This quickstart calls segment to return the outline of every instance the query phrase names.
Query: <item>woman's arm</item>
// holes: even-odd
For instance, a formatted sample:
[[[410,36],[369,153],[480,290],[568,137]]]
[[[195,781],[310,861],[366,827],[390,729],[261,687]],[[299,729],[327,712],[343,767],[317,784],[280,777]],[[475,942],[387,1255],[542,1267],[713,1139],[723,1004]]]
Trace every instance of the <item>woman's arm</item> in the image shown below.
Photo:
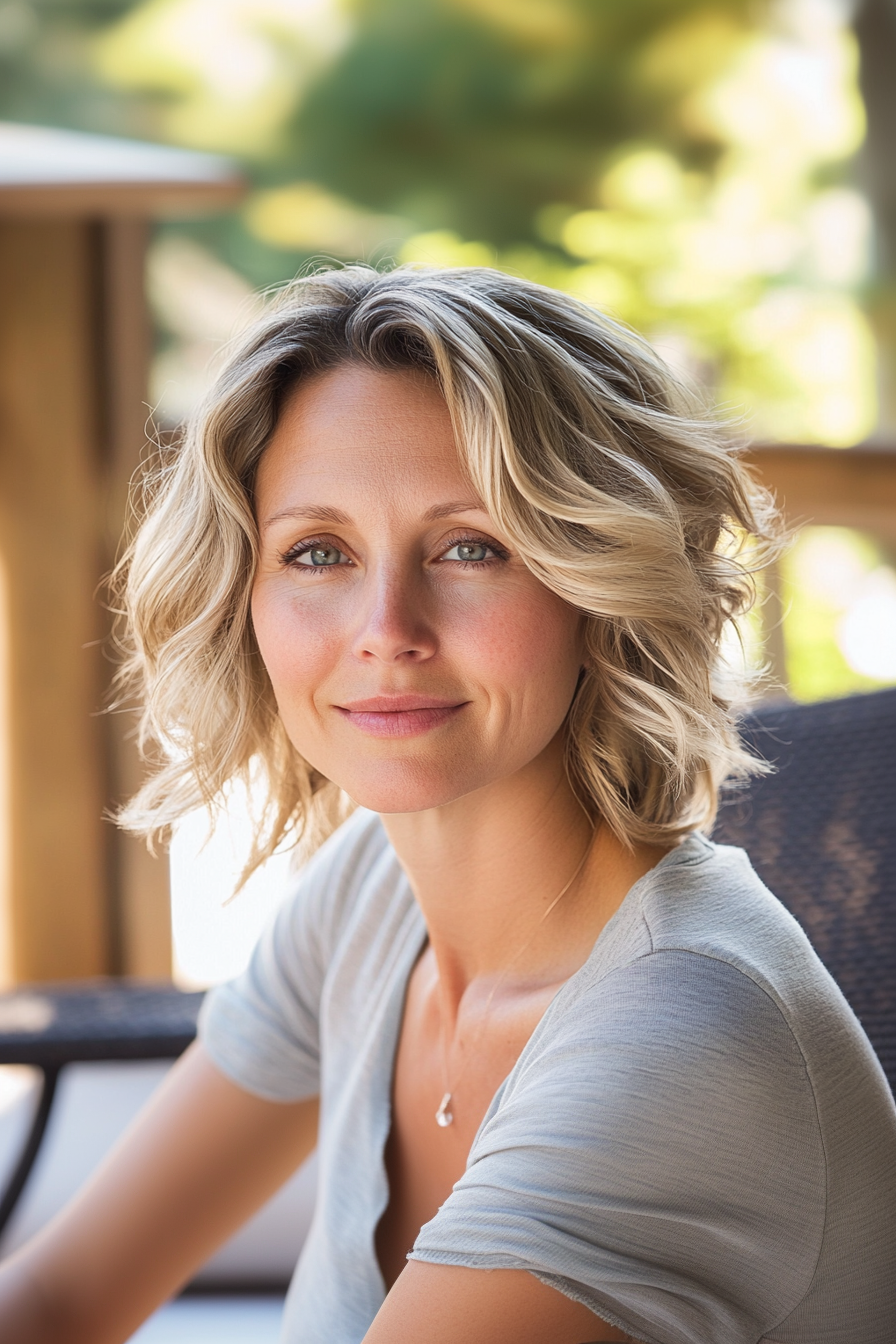
[[[598,1344],[632,1340],[631,1336],[600,1320],[590,1309],[562,1294],[524,1270],[485,1270],[410,1261],[398,1278],[364,1340],[364,1344],[500,1344]]]
[[[110,1344],[124,1342],[153,1309],[180,1287],[220,1245],[278,1189],[316,1144],[318,1105],[316,1100],[287,1104],[265,1101],[239,1088],[216,1069],[199,1044],[189,1049],[87,1185],[48,1226],[0,1267],[0,1336],[6,1344]]]

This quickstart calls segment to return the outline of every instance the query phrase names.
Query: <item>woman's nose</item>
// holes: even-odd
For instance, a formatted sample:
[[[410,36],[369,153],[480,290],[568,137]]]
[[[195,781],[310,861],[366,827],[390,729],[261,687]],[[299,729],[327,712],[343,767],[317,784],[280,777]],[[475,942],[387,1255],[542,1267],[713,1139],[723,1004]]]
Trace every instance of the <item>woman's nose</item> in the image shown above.
[[[423,584],[412,575],[394,568],[371,574],[365,587],[361,617],[354,642],[354,654],[361,659],[393,663],[398,661],[421,662],[433,656],[437,646],[436,634],[427,607]]]

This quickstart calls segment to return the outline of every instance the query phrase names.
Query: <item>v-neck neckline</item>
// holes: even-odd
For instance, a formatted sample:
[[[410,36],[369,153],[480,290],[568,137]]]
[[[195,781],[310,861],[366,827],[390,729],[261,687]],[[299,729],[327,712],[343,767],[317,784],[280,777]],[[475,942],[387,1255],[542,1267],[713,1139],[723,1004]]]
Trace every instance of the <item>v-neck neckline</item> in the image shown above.
[[[634,904],[660,871],[698,857],[694,850],[698,845],[706,858],[711,852],[711,843],[698,833],[691,833],[631,885],[614,913],[601,928],[588,955],[581,965],[556,991],[521,1050],[513,1067],[498,1086],[472,1139],[464,1167],[466,1171],[485,1127],[494,1115],[508,1086],[544,1033],[546,1026],[569,996],[589,977],[615,932],[630,916]],[[407,960],[400,975],[395,976],[391,1009],[391,1038],[381,1058],[389,1061],[379,1080],[385,1075],[385,1125],[381,1127],[375,1160],[378,1183],[386,1195],[382,1207],[376,1210],[368,1241],[382,1300],[386,1297],[387,1289],[376,1248],[376,1235],[379,1224],[388,1207],[391,1197],[386,1158],[386,1149],[392,1130],[395,1071],[411,976],[430,940],[423,914],[405,874],[404,876],[406,896],[418,927],[416,939],[408,938]]]

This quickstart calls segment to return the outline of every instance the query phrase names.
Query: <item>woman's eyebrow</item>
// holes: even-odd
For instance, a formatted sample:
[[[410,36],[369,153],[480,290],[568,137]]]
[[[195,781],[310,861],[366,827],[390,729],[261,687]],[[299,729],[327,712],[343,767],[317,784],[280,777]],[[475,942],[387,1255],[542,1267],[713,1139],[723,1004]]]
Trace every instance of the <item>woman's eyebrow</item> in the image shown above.
[[[348,515],[333,507],[324,505],[309,505],[288,508],[278,512],[264,520],[263,525],[265,527],[282,520],[304,520],[331,523],[338,525],[351,525],[351,519]]]
[[[352,520],[349,516],[335,507],[323,505],[308,505],[292,507],[279,511],[264,520],[262,526],[267,527],[279,521],[288,520],[314,521],[344,526],[351,525]],[[483,504],[476,499],[465,499],[432,506],[424,513],[423,520],[429,522],[467,512],[485,512]]]
[[[468,499],[432,506],[423,516],[425,521],[434,521],[460,513],[471,512],[486,512],[485,508],[481,501],[474,499]]]

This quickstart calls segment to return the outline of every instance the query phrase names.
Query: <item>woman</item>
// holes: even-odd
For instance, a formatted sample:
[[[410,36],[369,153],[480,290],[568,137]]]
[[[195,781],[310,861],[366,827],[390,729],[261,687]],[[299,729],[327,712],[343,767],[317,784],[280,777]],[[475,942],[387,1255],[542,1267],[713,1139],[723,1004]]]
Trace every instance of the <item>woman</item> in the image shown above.
[[[585,1341],[840,1344],[892,1341],[896,1111],[867,1039],[798,927],[755,877],[744,855],[705,840],[722,779],[750,769],[715,677],[724,627],[749,606],[750,586],[737,538],[772,539],[770,506],[712,425],[695,414],[668,369],[634,336],[561,294],[485,270],[376,272],[354,267],[297,282],[233,357],[176,459],[162,472],[126,568],[134,676],[143,688],[147,731],[165,758],[124,819],[151,833],[261,764],[270,784],[254,860],[263,859],[290,830],[317,841],[348,797],[358,808],[310,860],[243,977],[208,997],[199,1038],[94,1182],[48,1230],[3,1268],[0,1322],[5,1341],[121,1341],[281,1184],[318,1141],[321,1177],[316,1217],[287,1302],[285,1339],[333,1344],[581,1344]]]

